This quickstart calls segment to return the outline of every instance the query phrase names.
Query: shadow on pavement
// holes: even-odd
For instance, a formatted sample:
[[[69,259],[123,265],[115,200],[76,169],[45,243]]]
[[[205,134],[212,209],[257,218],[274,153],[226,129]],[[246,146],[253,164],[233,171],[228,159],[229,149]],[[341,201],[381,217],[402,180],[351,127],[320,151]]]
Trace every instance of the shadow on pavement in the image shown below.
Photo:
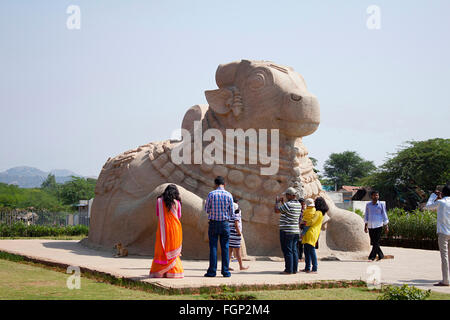
[[[129,258],[136,259],[150,259],[153,257],[145,256],[139,256],[131,255],[127,257],[114,258],[114,250],[112,247],[110,251],[104,250],[97,250],[89,248],[84,246],[78,242],[58,241],[51,241],[47,242],[43,242],[42,244],[45,248],[54,249],[60,249],[69,251],[71,253],[79,255],[90,256],[119,259],[125,259]]]
[[[411,280],[399,280],[397,281],[403,283],[424,284],[431,284],[439,282],[439,280],[432,280],[418,279],[415,279]]]

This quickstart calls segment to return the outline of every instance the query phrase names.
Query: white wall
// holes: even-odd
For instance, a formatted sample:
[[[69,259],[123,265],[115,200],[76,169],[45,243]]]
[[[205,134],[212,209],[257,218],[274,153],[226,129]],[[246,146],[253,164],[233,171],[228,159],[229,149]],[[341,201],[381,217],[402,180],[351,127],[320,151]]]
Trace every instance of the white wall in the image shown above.
[[[90,218],[91,213],[91,209],[93,202],[94,199],[93,198],[89,200],[88,203],[88,217]]]
[[[360,210],[364,213],[365,212],[366,204],[372,201],[352,201],[352,209],[354,210],[358,209]],[[385,205],[386,205],[385,201],[379,201],[382,203]]]
[[[326,192],[326,193],[336,205],[338,203],[343,203],[343,196],[342,192]]]

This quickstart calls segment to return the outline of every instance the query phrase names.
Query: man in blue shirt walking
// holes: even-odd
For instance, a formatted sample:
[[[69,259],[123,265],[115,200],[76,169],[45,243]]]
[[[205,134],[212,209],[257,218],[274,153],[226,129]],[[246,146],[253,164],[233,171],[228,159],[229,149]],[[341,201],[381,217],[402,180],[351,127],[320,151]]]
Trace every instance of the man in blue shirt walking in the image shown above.
[[[384,259],[384,255],[380,247],[379,243],[381,238],[383,226],[386,226],[386,235],[389,230],[388,225],[389,221],[388,219],[385,205],[379,201],[379,191],[372,191],[371,194],[372,201],[366,205],[364,222],[365,220],[365,233],[369,232],[370,240],[371,240],[372,250],[369,256],[369,260],[374,261],[378,254],[378,260]]]
[[[219,175],[215,180],[216,189],[209,193],[205,205],[205,210],[208,214],[209,226],[208,231],[210,252],[209,263],[209,267],[204,277],[215,277],[217,268],[217,243],[220,238],[222,262],[222,268],[221,272],[224,277],[230,277],[231,275],[229,268],[229,239],[230,235],[229,222],[230,219],[234,219],[233,200],[232,194],[225,190],[225,179]]]

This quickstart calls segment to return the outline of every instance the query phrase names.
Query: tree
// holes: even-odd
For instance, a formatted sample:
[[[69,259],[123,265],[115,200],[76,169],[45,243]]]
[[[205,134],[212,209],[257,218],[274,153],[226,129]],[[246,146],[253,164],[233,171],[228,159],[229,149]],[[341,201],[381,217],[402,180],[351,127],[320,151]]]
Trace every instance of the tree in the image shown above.
[[[54,174],[49,173],[46,179],[41,185],[41,189],[45,189],[45,190],[55,194],[57,193],[58,185],[56,182],[56,179]]]
[[[316,167],[318,163],[318,160],[317,159],[313,157],[309,157],[309,158],[311,161],[314,167]]]
[[[379,170],[361,181],[365,185],[370,186],[376,189],[380,192],[380,196],[387,201],[388,205],[402,207],[408,210],[412,210],[417,208],[420,202],[424,201],[430,193],[434,191],[438,185],[442,185],[450,182],[450,139],[445,139],[438,138],[422,141],[409,141],[400,147],[399,151],[395,153],[381,166]]]
[[[313,171],[317,174],[317,178],[318,178],[323,188],[326,188],[323,190],[328,190],[330,183],[330,182],[323,178],[323,177],[319,170],[316,168],[318,164],[318,160],[317,159],[313,157],[309,157],[313,165]],[[333,184],[332,182],[331,184]]]
[[[40,210],[46,209],[54,212],[67,210],[67,207],[63,206],[55,195],[43,189],[33,188],[20,188],[17,186],[0,183],[0,207],[15,209],[24,209],[30,207]]]
[[[63,204],[70,205],[76,204],[80,200],[93,198],[95,194],[94,190],[95,190],[96,179],[89,178],[85,179],[80,177],[72,176],[72,180],[65,183],[61,186],[60,194]]]
[[[45,181],[41,183],[41,188],[48,188],[48,189],[56,187],[56,182],[55,175],[49,173]]]
[[[359,156],[357,152],[353,151],[347,151],[340,153],[332,153],[325,162],[324,167],[324,173],[330,182],[334,183],[338,189],[345,185],[353,185],[358,183],[360,179],[366,177],[376,169],[376,167],[372,161],[365,160]]]
[[[320,171],[316,169],[317,163],[318,165],[318,161],[317,159],[313,157],[309,157],[309,159],[310,159],[312,163],[314,168],[313,169],[316,174],[318,174],[319,171],[320,173]]]

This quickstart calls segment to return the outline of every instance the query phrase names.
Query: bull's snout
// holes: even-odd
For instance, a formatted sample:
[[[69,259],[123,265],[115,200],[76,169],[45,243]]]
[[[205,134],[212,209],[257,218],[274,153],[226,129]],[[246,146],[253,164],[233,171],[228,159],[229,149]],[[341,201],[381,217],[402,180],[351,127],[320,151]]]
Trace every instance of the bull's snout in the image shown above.
[[[287,94],[285,101],[281,109],[282,114],[280,116],[280,120],[284,123],[279,127],[287,134],[293,136],[305,136],[314,132],[317,128],[320,122],[320,110],[318,100],[316,97],[308,93],[290,92],[292,93]],[[284,126],[285,130],[282,129]]]
[[[306,94],[290,93],[285,101],[285,105],[282,111],[285,113],[285,119],[288,120],[298,122],[307,122],[318,123],[320,122],[319,105],[317,98],[314,95]]]

